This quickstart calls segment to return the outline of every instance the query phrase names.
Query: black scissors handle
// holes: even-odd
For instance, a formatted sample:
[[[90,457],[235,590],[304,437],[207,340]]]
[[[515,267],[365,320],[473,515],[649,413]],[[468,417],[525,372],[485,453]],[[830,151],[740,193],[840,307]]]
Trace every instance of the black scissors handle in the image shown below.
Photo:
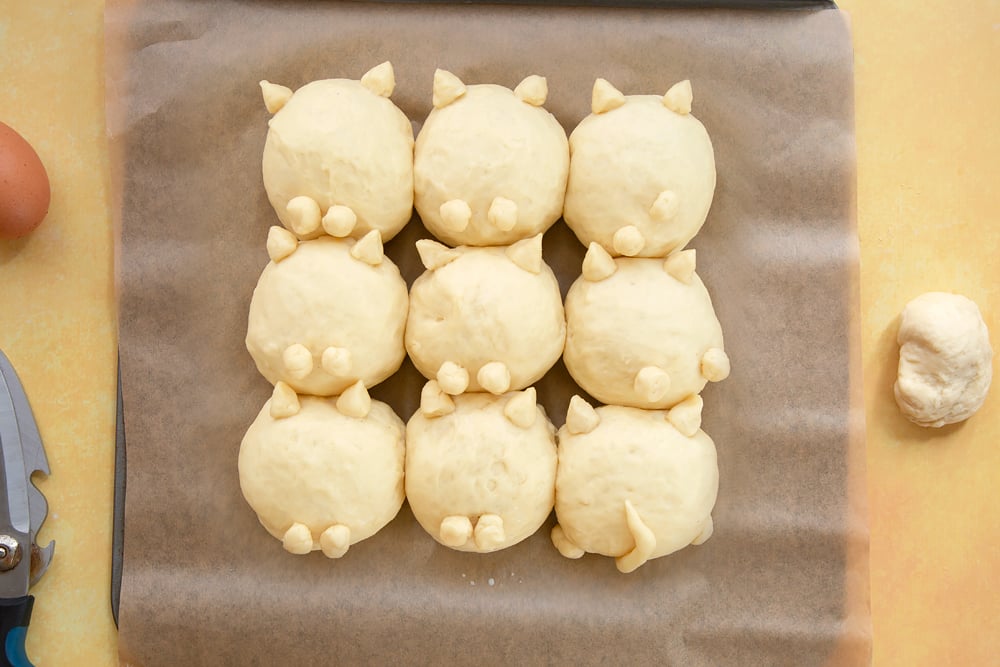
[[[0,599],[0,640],[2,644],[0,652],[0,667],[33,667],[25,652],[25,640],[33,606],[34,598],[31,594],[22,597],[10,599]]]

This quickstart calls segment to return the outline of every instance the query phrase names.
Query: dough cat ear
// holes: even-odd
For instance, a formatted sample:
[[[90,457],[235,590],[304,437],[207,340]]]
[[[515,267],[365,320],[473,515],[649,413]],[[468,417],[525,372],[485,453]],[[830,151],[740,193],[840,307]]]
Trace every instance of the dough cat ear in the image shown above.
[[[663,104],[670,110],[682,115],[688,115],[691,111],[693,95],[691,84],[689,80],[684,80],[673,85],[663,97]]]
[[[346,377],[350,372],[352,363],[350,351],[345,348],[331,346],[326,348],[323,352],[321,359],[321,365],[324,371],[329,374],[336,377]]]
[[[371,399],[363,382],[360,380],[346,390],[337,398],[336,405],[338,411],[347,416],[359,419],[367,417],[371,409]]]
[[[547,82],[545,78],[537,75],[530,75],[520,82],[514,90],[514,94],[520,99],[526,103],[535,106],[543,106],[547,97]]]
[[[437,69],[434,75],[432,104],[436,108],[442,108],[464,95],[466,91],[466,87],[462,81],[456,76],[450,72],[441,69]]]
[[[293,95],[291,89],[281,85],[271,83],[263,79],[259,84],[261,89],[265,105],[268,112],[273,114],[279,111]]]
[[[541,272],[542,260],[542,239],[543,235],[540,233],[533,237],[519,241],[506,248],[505,253],[515,264],[524,270],[537,275]]]
[[[280,419],[289,417],[299,413],[301,406],[296,393],[290,386],[283,382],[279,381],[275,385],[270,402],[269,413],[273,419]]]
[[[437,380],[431,380],[426,383],[421,392],[421,396],[420,411],[425,417],[434,418],[449,414],[454,411],[455,407],[454,403],[451,397],[443,391]]]
[[[496,197],[492,202],[487,214],[487,221],[502,231],[509,231],[515,227],[518,219],[518,209],[517,205],[514,201],[501,197]]]
[[[391,96],[395,86],[394,70],[390,62],[386,61],[369,70],[360,80],[361,84],[375,94],[387,98]]]
[[[553,544],[562,556],[572,559],[577,559],[583,556],[585,551],[574,543],[568,538],[560,525],[556,524],[550,533],[550,538]]]
[[[664,270],[670,275],[679,281],[686,284],[690,284],[696,269],[696,249],[688,249],[670,255],[664,262]]]
[[[596,282],[604,280],[614,274],[617,270],[617,266],[614,260],[610,255],[602,246],[595,242],[591,242],[589,246],[582,265],[582,273],[585,280],[592,282]]]
[[[301,523],[296,522],[291,525],[282,538],[282,544],[285,550],[293,554],[300,555],[304,555],[308,553],[312,550],[313,542],[311,532],[308,527]]]
[[[350,543],[350,531],[349,527],[341,524],[336,524],[327,528],[320,536],[320,546],[324,555],[329,558],[334,559],[343,557],[348,550]]]
[[[343,238],[349,236],[355,228],[357,221],[357,216],[351,208],[341,205],[334,205],[329,208],[327,212],[322,218],[322,226],[325,232],[331,236],[338,238]]]
[[[656,402],[662,399],[670,389],[671,382],[670,377],[667,372],[660,368],[655,366],[646,366],[637,373],[634,379],[633,387],[637,394],[645,400],[649,402]]]
[[[711,516],[709,516],[706,521],[705,525],[701,532],[690,544],[697,546],[705,543],[712,535],[714,531],[714,522]]]
[[[701,373],[704,378],[712,382],[718,382],[727,378],[730,373],[730,361],[723,349],[713,347],[707,350],[703,356],[701,362]]]
[[[267,251],[271,260],[276,263],[293,253],[298,248],[298,240],[291,232],[284,228],[279,226],[272,226],[269,230],[266,245]]]
[[[566,427],[571,434],[582,434],[591,432],[600,424],[600,418],[595,409],[586,401],[576,394],[571,399],[568,407],[566,419]]]
[[[441,542],[447,546],[454,547],[460,547],[467,543],[473,533],[473,528],[469,517],[465,516],[454,515],[443,518],[439,528],[439,535]]]
[[[665,190],[659,194],[649,210],[649,215],[654,221],[662,223],[668,223],[674,219],[679,209],[679,199],[677,194],[670,190]]]
[[[295,379],[302,379],[309,375],[313,369],[313,358],[311,352],[302,344],[296,343],[287,347],[282,354],[282,362],[289,376]]]
[[[703,404],[703,400],[700,395],[693,395],[676,405],[668,411],[667,416],[668,421],[683,435],[687,437],[693,437],[701,427]]]
[[[422,263],[428,271],[432,271],[442,267],[455,260],[460,256],[460,253],[438,242],[428,239],[417,240],[415,245]]]
[[[533,425],[537,416],[537,397],[535,387],[529,387],[529,388],[511,397],[506,403],[503,410],[505,417],[517,426],[523,429],[527,429]]]
[[[470,379],[468,371],[460,365],[450,361],[446,361],[440,367],[436,375],[436,378],[441,390],[450,395],[459,395],[466,391],[468,387]]]
[[[483,514],[479,518],[476,524],[474,532],[474,538],[477,548],[483,551],[492,550],[502,545],[506,538],[503,526],[503,521],[501,517],[495,514]]]
[[[300,236],[311,235],[319,229],[321,220],[321,212],[318,203],[310,197],[304,196],[296,196],[286,204],[286,210],[290,217],[290,225],[293,232]]]
[[[484,390],[495,395],[500,395],[508,391],[510,387],[510,374],[506,365],[501,362],[489,362],[480,368],[477,374],[477,381]]]
[[[442,224],[450,231],[455,232],[462,232],[468,227],[472,214],[471,209],[468,203],[460,199],[448,200],[440,206],[439,211],[442,220]]]
[[[639,229],[633,225],[627,225],[618,229],[613,236],[612,245],[615,251],[620,254],[629,257],[637,255],[642,250],[645,245],[645,240]]]
[[[656,543],[655,534],[646,526],[630,501],[626,498],[625,503],[626,523],[635,543],[633,550],[622,556],[615,559],[618,570],[623,573],[630,573],[646,562],[655,549]]]
[[[596,80],[592,90],[592,112],[595,114],[600,114],[620,107],[625,104],[625,96],[609,82],[601,77]]]
[[[371,230],[351,247],[350,252],[351,256],[372,266],[377,266],[382,263],[384,256],[384,252],[381,237],[381,232],[378,230]]]

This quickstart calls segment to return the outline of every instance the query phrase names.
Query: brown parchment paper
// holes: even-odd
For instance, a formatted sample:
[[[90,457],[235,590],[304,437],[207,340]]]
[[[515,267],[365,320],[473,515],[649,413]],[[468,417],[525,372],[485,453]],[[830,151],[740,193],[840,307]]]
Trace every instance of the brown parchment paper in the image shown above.
[[[108,2],[109,130],[121,219],[119,276],[122,368],[127,444],[127,484],[120,636],[122,662],[139,665],[582,664],[761,665],[853,665],[869,663],[870,643],[857,302],[852,57],[848,25],[838,11],[760,12],[292,2]],[[268,120],[257,83],[262,77],[295,88],[313,79],[358,76],[385,59],[393,61],[398,84],[393,99],[418,126],[429,110],[433,69],[444,66],[468,83],[495,82],[512,87],[531,72],[549,77],[548,107],[570,131],[588,112],[593,78],[605,76],[626,93],[662,92],[683,77],[694,82],[694,111],[713,136],[719,175],[715,200],[704,231],[690,244],[698,249],[699,271],[713,296],[734,368],[729,380],[706,388],[704,427],[717,443],[721,479],[713,539],[621,576],[607,558],[562,559],[548,541],[551,521],[531,539],[494,555],[464,554],[439,546],[421,531],[406,506],[390,525],[339,560],[290,556],[260,526],[239,491],[236,461],[242,435],[270,392],[243,345],[250,294],[264,265],[267,228],[277,222],[262,188],[259,164]],[[561,222],[546,235],[545,256],[566,288],[578,274],[583,248]],[[422,381],[409,365],[373,392],[407,418],[416,406]],[[538,384],[539,396],[558,425],[575,388],[561,364]],[[416,219],[386,250],[411,281],[421,269],[412,242],[426,235]]]

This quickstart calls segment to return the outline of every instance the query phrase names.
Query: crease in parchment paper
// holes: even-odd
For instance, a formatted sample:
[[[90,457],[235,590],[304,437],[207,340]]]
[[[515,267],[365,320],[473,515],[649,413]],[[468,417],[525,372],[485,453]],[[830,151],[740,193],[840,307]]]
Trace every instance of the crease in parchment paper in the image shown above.
[[[119,275],[122,377],[128,440],[127,488],[120,621],[121,661],[135,665],[488,664],[856,665],[870,662],[863,433],[859,372],[852,51],[846,19],[836,10],[784,12],[301,2],[111,2],[106,9],[109,76],[108,127],[121,229]],[[679,79],[692,80],[695,113],[712,135],[718,170],[718,188],[706,225],[692,243],[724,331],[733,375],[705,391],[704,427],[719,449],[720,489],[712,539],[621,576],[607,558],[562,559],[548,541],[552,518],[533,538],[493,555],[464,554],[439,546],[419,528],[406,505],[391,524],[338,560],[290,556],[262,529],[240,493],[236,465],[241,436],[271,391],[243,347],[250,294],[266,261],[267,227],[277,223],[261,184],[260,161],[268,117],[257,84],[262,78],[294,88],[318,78],[357,78],[384,59],[394,63],[397,85],[393,100],[418,126],[429,111],[434,68],[447,68],[467,83],[492,82],[512,87],[530,73],[548,77],[548,107],[569,131],[588,113],[592,81],[603,76],[627,94],[664,92]],[[578,274],[584,249],[561,221],[545,236],[544,253],[565,290]],[[422,380],[408,362],[398,374],[372,391],[406,418],[416,407]],[[540,401],[559,424],[575,386],[560,363],[537,386]],[[385,248],[410,282],[421,270],[412,242],[427,235],[416,219]]]

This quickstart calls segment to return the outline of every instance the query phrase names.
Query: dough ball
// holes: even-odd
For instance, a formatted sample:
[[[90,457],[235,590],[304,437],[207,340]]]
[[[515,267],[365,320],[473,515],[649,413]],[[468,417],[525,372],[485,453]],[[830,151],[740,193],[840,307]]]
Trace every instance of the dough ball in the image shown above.
[[[924,427],[938,427],[966,420],[976,412],[984,403],[992,378],[992,350],[986,325],[976,304],[964,296],[931,291],[915,298],[903,310],[898,337],[900,356],[897,381],[894,387],[895,398],[900,410],[911,421]]]
[[[371,90],[372,82],[337,79],[310,82],[292,93],[270,120],[263,155],[263,181],[269,199],[283,225],[302,238],[313,238],[327,231],[337,236],[361,237],[373,229],[379,230],[386,241],[396,235],[411,218],[413,197],[413,131],[409,120],[387,97]]]
[[[554,117],[540,105],[545,97],[530,97],[518,86],[519,93],[536,103],[526,101],[507,88],[496,85],[473,85],[466,87],[458,82],[463,92],[455,99],[432,110],[417,137],[414,164],[415,206],[426,228],[438,238],[451,245],[502,245],[533,236],[548,229],[561,215],[569,165],[569,150],[565,131]],[[435,81],[436,98],[440,85],[440,72]],[[543,86],[545,80],[534,76],[535,82]]]
[[[306,396],[296,398],[289,388],[282,387],[290,396],[282,396],[280,391],[265,404],[242,441],[238,462],[241,489],[246,500],[256,513],[262,525],[293,554],[322,549],[327,556],[340,558],[349,546],[373,535],[395,517],[404,499],[403,475],[405,447],[403,423],[386,404],[370,400],[370,413],[360,418],[349,416],[339,410],[335,400]],[[274,418],[271,413],[286,414],[298,410],[288,416]]]
[[[405,337],[407,350],[416,368],[428,379],[438,378],[444,364],[469,376],[466,387],[464,380],[453,387],[443,382],[450,393],[487,390],[498,394],[513,389],[523,389],[541,378],[562,355],[566,327],[560,291],[553,271],[541,260],[541,239],[539,235],[506,248],[500,247],[448,249],[432,241],[417,242],[426,264],[432,267],[414,281],[410,294],[410,308]]]
[[[669,273],[665,267],[687,256],[683,255],[665,261],[656,259],[605,257],[612,274],[604,278],[590,277],[586,260],[584,273],[571,287],[566,297],[567,337],[563,359],[569,372],[583,389],[602,402],[649,409],[667,408],[702,390],[708,380],[722,380],[729,374],[729,361],[723,350],[723,334],[706,288],[693,269],[693,253],[688,274],[677,271],[681,279]],[[605,252],[594,244],[587,258]]]
[[[360,379],[370,388],[398,370],[405,355],[403,336],[408,307],[406,286],[395,264],[382,254],[376,231],[361,241],[323,237],[293,245],[291,254],[268,264],[261,274],[251,300],[246,345],[260,372],[272,384],[282,380],[300,393],[324,396],[339,394]]]
[[[421,407],[406,426],[406,494],[412,510],[419,523],[438,542],[460,551],[489,552],[509,547],[532,535],[548,517],[553,507],[556,470],[555,430],[540,407],[536,406],[534,389],[497,396],[482,393],[466,394],[452,398],[440,394],[433,381],[425,389]],[[446,407],[432,401],[435,391]]]
[[[599,407],[596,411],[575,397],[573,408],[596,412],[597,424],[585,432],[573,432],[583,429],[571,415],[559,432],[558,465],[555,509],[559,525],[553,530],[553,540],[564,555],[578,558],[584,551],[617,558],[620,571],[631,572],[647,560],[672,553],[690,544],[700,544],[710,537],[713,527],[711,515],[718,491],[718,472],[715,446],[711,438],[699,429],[689,437],[681,434],[670,422],[666,413],[618,406]]]
[[[570,134],[571,163],[563,215],[568,225],[586,246],[595,241],[613,255],[660,257],[685,246],[698,232],[704,223],[713,199],[716,177],[713,147],[704,126],[691,114],[669,109],[660,95],[620,96],[621,105],[586,117]]]

